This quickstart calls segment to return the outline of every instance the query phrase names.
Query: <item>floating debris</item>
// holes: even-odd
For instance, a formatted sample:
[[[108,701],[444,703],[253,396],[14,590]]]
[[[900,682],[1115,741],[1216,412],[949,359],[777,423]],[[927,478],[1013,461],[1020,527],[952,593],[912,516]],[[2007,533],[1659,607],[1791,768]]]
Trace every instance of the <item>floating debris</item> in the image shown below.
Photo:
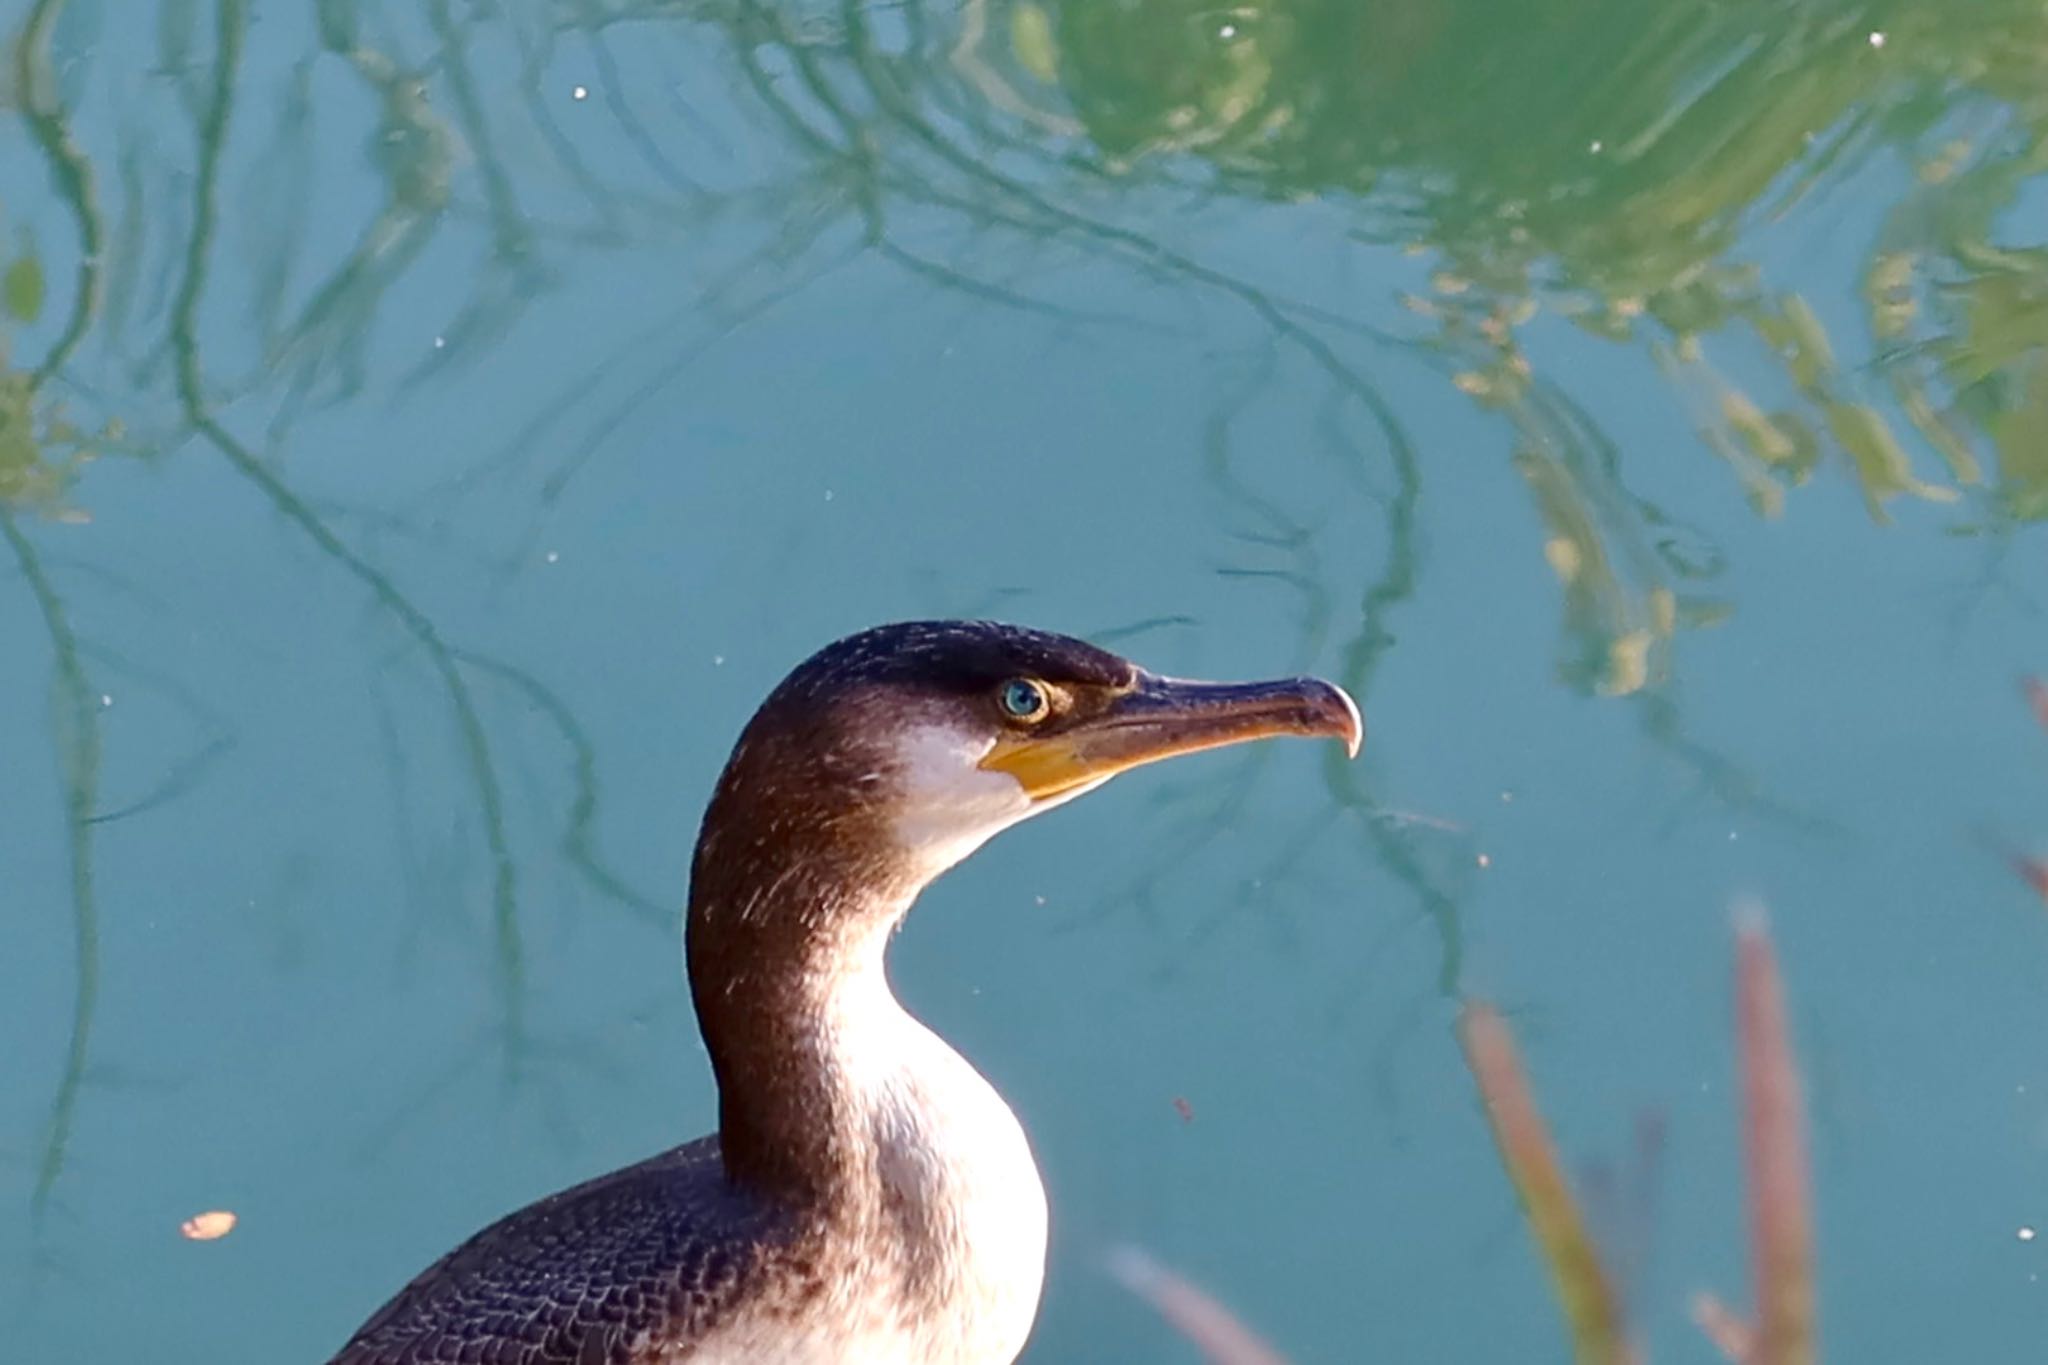
[[[180,1226],[181,1236],[192,1241],[209,1241],[218,1240],[229,1234],[237,1224],[238,1216],[231,1211],[213,1210],[200,1213],[184,1221]]]

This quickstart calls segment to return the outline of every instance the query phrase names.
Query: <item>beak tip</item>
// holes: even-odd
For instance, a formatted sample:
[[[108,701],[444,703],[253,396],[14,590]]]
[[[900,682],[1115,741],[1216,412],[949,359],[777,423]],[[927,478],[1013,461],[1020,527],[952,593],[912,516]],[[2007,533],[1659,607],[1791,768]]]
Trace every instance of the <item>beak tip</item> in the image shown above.
[[[1361,751],[1365,736],[1365,728],[1361,712],[1355,701],[1344,688],[1332,686],[1336,695],[1341,701],[1346,712],[1347,727],[1341,736],[1346,746],[1347,758],[1355,760]]]
[[[1365,727],[1360,709],[1346,690],[1340,686],[1320,679],[1314,679],[1320,694],[1318,707],[1323,713],[1322,719],[1329,727],[1321,732],[1344,742],[1348,759],[1355,759],[1361,751],[1365,736]]]

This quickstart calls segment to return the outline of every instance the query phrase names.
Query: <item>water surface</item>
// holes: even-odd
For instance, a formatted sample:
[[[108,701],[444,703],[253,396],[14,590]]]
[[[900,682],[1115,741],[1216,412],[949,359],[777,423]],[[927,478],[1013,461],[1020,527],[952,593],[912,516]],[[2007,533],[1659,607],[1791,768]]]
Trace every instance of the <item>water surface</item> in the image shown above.
[[[1665,1125],[1652,1181],[1609,1213],[1642,1337],[1657,1360],[1709,1359],[1686,1314],[1696,1289],[1745,1298],[1728,994],[1730,900],[1772,905],[1815,1123],[1824,1346],[1839,1361],[2015,1358],[2043,1341],[2048,1101],[2048,923],[2006,856],[2048,836],[2048,742],[2016,684],[2048,664],[2041,522],[2048,510],[2048,24],[2037,5],[1267,0],[458,2],[14,1],[0,96],[0,1041],[0,1284],[11,1360],[318,1361],[399,1282],[500,1211],[708,1128],[715,1104],[681,984],[677,916],[697,813],[735,731],[783,670],[826,639],[883,618],[982,613],[1086,634],[1176,674],[1328,673],[1361,697],[1373,736],[1359,764],[1297,744],[1152,769],[996,842],[933,890],[894,952],[900,992],[991,1075],[1027,1121],[1053,1193],[1055,1257],[1032,1362],[1191,1358],[1099,1269],[1108,1247],[1135,1242],[1210,1287],[1299,1361],[1562,1361],[1568,1350],[1450,1030],[1466,995],[1507,1008],[1567,1154],[1626,1168],[1640,1115]],[[218,1244],[180,1240],[179,1220],[208,1207],[241,1215]]]

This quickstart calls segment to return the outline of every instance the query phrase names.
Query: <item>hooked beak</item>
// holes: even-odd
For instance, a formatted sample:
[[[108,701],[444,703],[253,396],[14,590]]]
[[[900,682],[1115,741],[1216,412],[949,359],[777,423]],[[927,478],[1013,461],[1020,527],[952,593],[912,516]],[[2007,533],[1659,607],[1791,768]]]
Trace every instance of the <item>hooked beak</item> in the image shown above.
[[[1051,799],[1100,782],[1130,768],[1176,756],[1257,739],[1291,735],[1342,739],[1353,758],[1363,742],[1363,723],[1357,706],[1343,689],[1321,679],[1301,678],[1245,683],[1215,683],[1166,678],[1141,672],[1136,687],[1120,696],[1104,712],[1051,732],[1004,737],[979,762],[980,768],[1010,773],[1034,802]]]

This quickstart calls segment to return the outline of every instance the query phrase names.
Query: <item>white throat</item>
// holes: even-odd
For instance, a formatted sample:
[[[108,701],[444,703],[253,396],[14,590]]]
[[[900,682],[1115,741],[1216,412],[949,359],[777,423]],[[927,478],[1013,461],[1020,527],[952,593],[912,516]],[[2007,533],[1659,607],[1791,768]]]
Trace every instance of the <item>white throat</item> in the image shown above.
[[[906,1365],[1008,1365],[1021,1352],[1035,1318],[1046,1263],[1047,1209],[1042,1183],[1022,1127],[1000,1096],[970,1063],[904,1009],[890,988],[883,965],[884,931],[849,960],[839,979],[826,986],[818,1042],[858,1134],[871,1177],[866,1277],[884,1299],[860,1317],[874,1324],[873,1341],[842,1343],[839,1359],[902,1362]],[[873,1259],[896,1260],[893,1275]]]
[[[992,736],[937,725],[913,728],[900,743],[895,778],[903,808],[893,827],[898,843],[915,857],[927,882],[967,857],[991,836],[1025,819],[1051,809],[1099,787],[1108,777],[1080,783],[1052,797],[1033,800],[1013,775],[979,766],[995,744]]]
[[[993,738],[932,724],[910,730],[897,749],[897,766],[893,776],[902,806],[893,831],[900,845],[915,857],[926,880],[934,878],[972,853],[988,838],[1034,813],[1033,804],[1019,783],[1009,774],[981,769],[979,763],[992,747]]]

